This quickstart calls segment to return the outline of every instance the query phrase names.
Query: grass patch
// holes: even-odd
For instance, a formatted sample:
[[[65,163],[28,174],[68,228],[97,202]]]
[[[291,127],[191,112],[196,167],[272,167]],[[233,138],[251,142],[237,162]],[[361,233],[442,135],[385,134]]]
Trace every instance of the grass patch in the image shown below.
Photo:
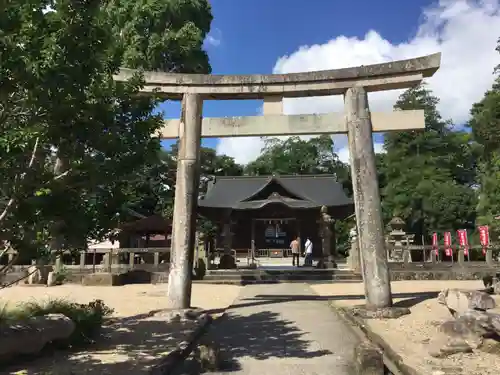
[[[102,300],[95,300],[87,304],[80,304],[61,299],[54,299],[41,302],[29,302],[21,304],[15,308],[9,308],[6,303],[0,310],[0,324],[11,323],[24,320],[33,317],[59,313],[64,315],[71,319],[75,324],[75,330],[64,344],[64,346],[74,347],[92,343],[95,337],[101,329],[105,318],[112,314],[113,310],[104,304]]]

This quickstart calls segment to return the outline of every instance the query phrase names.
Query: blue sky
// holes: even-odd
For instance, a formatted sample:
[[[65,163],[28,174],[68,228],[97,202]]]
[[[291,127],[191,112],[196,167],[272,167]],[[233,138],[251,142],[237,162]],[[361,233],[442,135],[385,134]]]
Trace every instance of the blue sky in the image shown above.
[[[500,22],[498,1],[470,2],[457,0],[440,2],[425,0],[385,0],[381,1],[359,0],[342,1],[338,0],[314,0],[310,1],[288,0],[211,0],[214,19],[211,32],[205,44],[214,74],[245,74],[281,72],[335,68],[360,62],[366,64],[416,56],[439,51],[443,52],[443,66],[446,70],[436,81],[434,89],[438,93],[447,92],[443,85],[450,80],[452,59],[450,54],[456,54],[456,39],[461,38],[464,54],[469,46],[478,49],[478,41],[473,40],[487,33],[498,32],[495,36],[482,41],[481,50],[474,53],[488,60],[486,66],[495,64],[494,42],[500,35]],[[204,117],[249,116],[258,114],[261,101],[205,101]],[[485,77],[469,95],[464,106],[469,106],[487,86],[489,78]],[[167,118],[179,118],[180,103],[167,103],[161,107]],[[301,108],[310,105],[297,103],[285,106],[285,112],[291,113],[304,112]],[[465,23],[472,28],[473,37],[463,38],[460,34],[460,25]],[[206,146],[216,148],[220,140],[207,139],[202,142]],[[463,114],[450,109],[450,115],[461,120],[468,110],[462,109]],[[315,102],[318,109],[313,111],[323,112],[322,103]],[[390,110],[394,98],[393,94],[390,104],[379,106]],[[481,21],[482,25],[470,24],[475,20]],[[281,67],[276,62],[284,56]],[[456,99],[450,98],[450,103],[457,103]],[[164,146],[168,146],[173,142],[165,141]],[[379,135],[375,142],[382,141]],[[302,53],[296,52],[304,46]]]

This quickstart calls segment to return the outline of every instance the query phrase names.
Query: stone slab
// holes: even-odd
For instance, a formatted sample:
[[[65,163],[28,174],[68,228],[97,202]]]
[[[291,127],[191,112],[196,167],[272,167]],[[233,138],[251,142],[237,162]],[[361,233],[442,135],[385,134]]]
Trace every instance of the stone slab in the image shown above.
[[[266,96],[280,94],[284,97],[299,97],[343,94],[350,86],[361,85],[369,91],[381,91],[391,89],[404,89],[419,83],[423,78],[432,76],[440,67],[441,53],[434,54],[410,59],[340,69],[288,74],[254,75],[224,75],[182,74],[145,71],[144,76],[146,83],[141,92],[150,93],[156,90],[166,98],[180,100],[184,93],[194,93],[202,95],[204,99],[262,99]],[[126,81],[135,74],[135,70],[123,68],[113,78],[118,81]]]
[[[276,284],[271,288],[264,285],[253,285],[245,287],[238,298],[226,311],[226,317],[210,329],[208,337],[220,345],[221,351],[230,368],[212,374],[231,373],[235,375],[252,374],[271,375],[292,374],[327,374],[346,375],[351,374],[354,356],[354,348],[359,344],[359,340],[350,329],[331,309],[326,302],[318,298],[307,284]]]
[[[327,114],[297,115],[285,115],[269,114],[262,116],[230,117],[220,118],[203,118],[202,123],[202,137],[207,138],[261,136],[294,135],[338,134],[348,132],[344,113],[329,113]],[[408,110],[406,111],[384,112],[371,112],[373,132],[403,131],[425,128],[424,110]],[[180,122],[179,118],[165,121],[159,132],[161,139],[178,139]]]

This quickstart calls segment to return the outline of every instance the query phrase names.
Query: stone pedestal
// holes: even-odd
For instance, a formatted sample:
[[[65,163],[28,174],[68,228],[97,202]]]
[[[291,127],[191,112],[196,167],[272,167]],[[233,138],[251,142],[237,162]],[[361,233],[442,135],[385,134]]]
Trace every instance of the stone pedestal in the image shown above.
[[[464,265],[465,263],[465,258],[464,249],[459,247],[457,257],[458,262],[460,265]]]
[[[487,248],[485,257],[487,265],[493,266],[495,262],[493,260],[493,249],[489,248]]]
[[[352,228],[350,233],[350,237],[351,245],[348,258],[347,260],[348,266],[353,272],[358,273],[362,273],[361,264],[361,257],[358,239],[357,237],[356,228]]]

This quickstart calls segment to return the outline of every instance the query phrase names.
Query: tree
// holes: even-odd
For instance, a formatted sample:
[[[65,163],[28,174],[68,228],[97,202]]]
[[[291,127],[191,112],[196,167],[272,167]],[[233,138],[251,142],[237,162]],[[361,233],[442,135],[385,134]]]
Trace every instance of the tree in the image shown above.
[[[331,137],[324,135],[306,141],[297,136],[288,138],[285,140],[278,138],[266,138],[264,147],[260,156],[254,161],[248,164],[245,168],[245,173],[252,175],[293,174],[336,174],[340,182],[348,179],[349,169],[339,159],[337,155],[333,150],[334,144]]]
[[[212,19],[211,8],[207,0],[105,0],[105,9],[112,27],[114,37],[120,42],[116,46],[116,53],[123,56],[125,66],[131,68],[141,68],[147,70],[158,70],[166,72],[189,73],[210,73],[211,69],[206,52],[202,48],[204,40],[209,31]]]
[[[100,1],[80,0],[24,0],[7,2],[0,17],[0,149],[0,163],[3,177],[0,183],[0,198],[3,204],[0,213],[0,240],[10,244],[21,253],[40,253],[56,238],[61,239],[63,245],[84,247],[86,238],[100,238],[116,225],[117,208],[126,200],[127,179],[136,168],[154,159],[159,148],[159,141],[149,136],[161,126],[161,116],[151,114],[158,101],[155,96],[147,97],[136,95],[143,83],[139,75],[126,83],[114,83],[113,76],[121,64],[119,56],[110,52],[115,48],[111,25],[107,21]],[[47,12],[49,5],[54,11]]]
[[[500,233],[500,222],[494,218],[500,213],[500,76],[495,81],[491,90],[488,90],[481,101],[473,105],[471,112],[471,118],[469,123],[474,139],[478,144],[482,152],[479,170],[479,196],[477,210],[477,218],[478,224],[488,224],[495,239]]]
[[[407,222],[408,232],[416,234],[417,241],[435,230],[448,230],[473,227],[474,219],[475,194],[473,189],[477,162],[477,156],[471,144],[470,135],[462,131],[455,131],[450,122],[443,120],[437,109],[438,99],[423,84],[404,92],[395,105],[395,109],[405,110],[410,109],[423,109],[425,113],[425,132],[418,131],[386,134],[384,146],[387,152],[381,161],[383,208],[385,218],[388,222],[393,215],[401,216]]]

